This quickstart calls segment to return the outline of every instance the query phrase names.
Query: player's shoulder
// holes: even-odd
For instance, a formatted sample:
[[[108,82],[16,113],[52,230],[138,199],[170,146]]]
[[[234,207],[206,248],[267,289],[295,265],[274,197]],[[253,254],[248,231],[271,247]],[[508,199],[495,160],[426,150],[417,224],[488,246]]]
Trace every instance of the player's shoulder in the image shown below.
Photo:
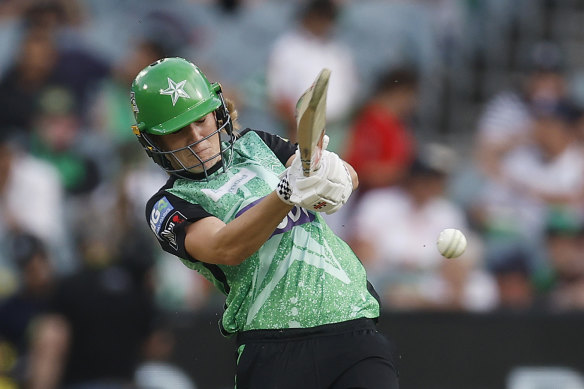
[[[247,136],[256,136],[260,138],[262,142],[266,145],[280,158],[281,156],[286,159],[295,152],[296,146],[287,139],[280,136],[280,135],[265,131],[261,130],[247,128],[240,133],[240,137],[243,138]]]
[[[145,216],[152,230],[156,233],[160,231],[161,225],[173,211],[176,213],[185,213],[185,208],[196,206],[177,196],[169,192],[169,189],[173,188],[177,178],[175,177],[170,177],[168,181],[147,201],[145,209]],[[184,216],[180,216],[184,219]]]
[[[243,137],[242,138],[248,134],[252,134],[252,133],[256,135],[266,143],[269,144],[273,142],[275,140],[281,141],[285,141],[287,142],[288,140],[278,135],[268,131],[257,129],[247,128],[240,132],[240,137]]]
[[[149,199],[146,204],[146,211],[147,215],[149,215],[149,211],[153,208],[153,205],[157,203],[161,198],[165,197],[168,192],[166,191],[171,188],[172,188],[176,179],[174,176],[171,176],[161,188],[154,194]]]
[[[184,226],[189,223],[193,223],[203,218],[214,216],[209,213],[199,204],[194,203],[171,193],[170,189],[174,187],[175,179],[170,179],[160,190],[149,199],[146,205],[146,219],[150,228],[161,243],[163,249],[170,253],[178,255],[182,258],[189,258],[184,248]]]

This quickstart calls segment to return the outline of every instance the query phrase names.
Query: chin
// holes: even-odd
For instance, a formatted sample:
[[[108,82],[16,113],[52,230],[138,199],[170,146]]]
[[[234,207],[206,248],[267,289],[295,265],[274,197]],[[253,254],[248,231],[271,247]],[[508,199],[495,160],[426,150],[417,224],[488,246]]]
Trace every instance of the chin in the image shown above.
[[[209,170],[210,169],[218,163],[219,163],[221,158],[217,157],[213,159],[203,164],[205,165],[200,165],[200,164],[189,169],[188,168],[188,172],[200,174],[198,173],[204,173],[205,170]]]
[[[196,166],[198,167],[194,167],[186,170],[190,173],[199,174],[204,172],[204,169],[200,166]]]

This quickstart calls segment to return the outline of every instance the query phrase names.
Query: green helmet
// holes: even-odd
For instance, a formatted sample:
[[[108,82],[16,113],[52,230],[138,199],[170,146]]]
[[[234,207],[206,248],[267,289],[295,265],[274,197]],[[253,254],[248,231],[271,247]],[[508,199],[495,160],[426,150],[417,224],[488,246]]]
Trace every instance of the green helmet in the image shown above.
[[[216,111],[218,133],[224,130],[229,139],[226,146],[233,147],[233,128],[231,118],[222,96],[220,83],[210,83],[206,77],[196,65],[182,58],[164,58],[153,63],[138,73],[131,86],[131,105],[137,124],[131,127],[149,156],[164,169],[170,173],[185,173],[194,166],[182,166],[178,168],[172,165],[169,158],[178,162],[178,158],[172,158],[175,152],[188,148],[192,151],[192,147],[195,143],[176,150],[160,150],[149,135],[166,135],[177,131],[212,112]],[[226,169],[225,155],[221,155],[222,162]],[[193,152],[201,164],[205,163]],[[221,154],[226,150],[222,143]]]

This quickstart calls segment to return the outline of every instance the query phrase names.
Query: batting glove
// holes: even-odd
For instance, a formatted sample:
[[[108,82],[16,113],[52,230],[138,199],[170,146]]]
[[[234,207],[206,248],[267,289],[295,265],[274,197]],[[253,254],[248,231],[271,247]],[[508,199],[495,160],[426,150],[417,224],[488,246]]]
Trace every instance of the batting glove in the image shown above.
[[[296,204],[309,210],[331,214],[335,212],[346,203],[352,191],[352,179],[343,161],[339,158],[337,154],[323,150],[319,169],[310,176],[306,178],[303,174],[298,150],[295,159],[291,166],[282,174],[280,183],[278,186],[277,193],[283,201],[289,204]]]

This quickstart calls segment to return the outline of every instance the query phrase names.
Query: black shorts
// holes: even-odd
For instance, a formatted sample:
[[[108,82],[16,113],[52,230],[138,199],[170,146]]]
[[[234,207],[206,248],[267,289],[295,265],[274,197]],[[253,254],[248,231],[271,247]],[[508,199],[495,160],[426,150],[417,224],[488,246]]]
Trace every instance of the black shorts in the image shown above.
[[[267,330],[254,330],[240,333],[237,338],[237,352],[236,389],[342,389],[355,388],[378,389],[398,389],[398,382],[393,347],[386,337],[377,331],[374,321],[370,319],[359,319],[350,321],[305,329]]]

